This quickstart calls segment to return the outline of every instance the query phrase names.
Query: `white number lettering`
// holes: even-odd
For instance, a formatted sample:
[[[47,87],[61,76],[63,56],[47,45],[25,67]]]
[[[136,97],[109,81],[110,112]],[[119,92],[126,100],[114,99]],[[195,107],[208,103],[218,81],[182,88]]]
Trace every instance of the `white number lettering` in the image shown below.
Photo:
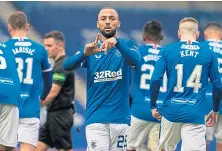
[[[175,67],[175,68],[177,71],[177,83],[175,87],[174,88],[174,92],[183,92],[184,91],[184,87],[182,87],[183,72],[183,65],[181,64],[177,64]]]
[[[194,89],[193,91],[194,93],[198,93],[198,92],[202,85],[200,82],[202,70],[202,65],[196,65],[190,76],[188,80],[187,79],[186,87],[192,88]],[[183,77],[183,64],[177,64],[175,68],[177,71],[177,83],[175,87],[174,88],[174,92],[184,92],[184,87],[182,87]]]
[[[219,70],[219,71],[222,75],[222,68],[219,67],[222,65],[222,58],[218,58]]]
[[[27,58],[25,61],[25,63],[27,64],[26,75],[26,76],[23,80],[23,76],[24,60],[21,58],[16,58],[16,62],[18,65],[17,69],[19,76],[21,84],[23,82],[25,84],[33,84],[32,73],[33,59],[31,58]]]
[[[4,57],[2,56],[0,56],[0,69],[6,69],[7,67],[6,61]],[[0,54],[3,54],[2,50],[0,50]]]
[[[145,71],[149,70],[150,73],[149,74],[145,73],[144,72],[141,76],[140,84],[140,88],[143,89],[149,90],[150,88],[150,84],[147,83],[147,80],[151,80],[152,75],[154,70],[154,66],[152,65],[147,64],[143,64],[141,67],[141,71],[145,72]],[[165,92],[167,91],[167,77],[165,72],[163,79],[163,85],[164,86],[160,87],[160,91],[164,93]]]

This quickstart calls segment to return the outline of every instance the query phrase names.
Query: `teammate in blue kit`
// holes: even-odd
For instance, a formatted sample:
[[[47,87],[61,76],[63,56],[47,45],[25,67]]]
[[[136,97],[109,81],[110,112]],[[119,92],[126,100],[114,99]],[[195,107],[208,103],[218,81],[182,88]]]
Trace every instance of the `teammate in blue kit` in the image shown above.
[[[132,97],[131,114],[132,112],[131,120],[131,124],[127,133],[128,137],[127,142],[127,151],[141,151],[141,145],[146,141],[148,136],[148,145],[147,147],[149,151],[156,151],[157,147],[158,147],[159,137],[160,122],[156,119],[152,117],[151,111],[149,110],[150,106],[150,97],[149,93],[151,76],[154,70],[155,63],[158,57],[159,51],[162,49],[159,45],[160,41],[163,40],[163,36],[161,24],[157,21],[152,21],[147,23],[144,27],[143,32],[143,39],[145,44],[139,47],[139,51],[142,57],[140,61],[136,64],[135,69],[132,70]],[[164,93],[166,92],[167,82],[166,75],[163,80],[163,84],[160,90],[161,92],[159,101],[161,104]]]
[[[99,40],[100,34],[97,35],[95,42],[90,43],[85,45],[85,47],[79,51],[73,56],[65,61],[64,66],[65,70],[70,70],[77,69],[80,67],[87,67],[87,86],[86,125],[87,123],[86,131],[86,135],[88,147],[88,151],[122,151],[126,145],[126,130],[130,122],[129,84],[130,84],[130,65],[135,65],[140,60],[140,56],[137,45],[134,41],[130,40],[117,38],[117,30],[120,26],[119,16],[115,9],[108,7],[103,9],[99,12],[97,26],[101,33],[102,41]]]
[[[0,150],[3,151],[11,151],[16,147],[17,143],[17,132],[19,120],[19,112],[18,108],[20,103],[20,84],[18,74],[16,69],[16,65],[14,57],[12,51],[10,51],[10,49],[6,44],[0,43],[0,90],[1,88],[0,95]]]
[[[40,99],[44,100],[51,88],[52,82],[52,76],[51,67],[49,62],[47,53],[43,46],[26,37],[29,26],[26,15],[22,12],[16,12],[9,16],[8,23],[8,30],[12,38],[5,43],[14,54],[17,65],[17,70],[19,77],[21,85],[21,91],[20,93],[21,97],[21,101],[19,109],[19,115],[18,140],[20,143],[20,151],[34,151],[36,146],[37,146],[39,125],[40,107]],[[41,95],[42,89],[41,83],[43,78],[43,85],[44,89]]]
[[[216,123],[218,115],[219,105],[222,93],[222,87],[220,74],[218,70],[218,63],[216,55],[213,51],[208,48],[206,44],[202,44],[195,41],[199,37],[198,22],[193,18],[188,17],[181,20],[179,24],[179,28],[178,35],[181,40],[180,42],[174,43],[167,46],[161,51],[152,76],[150,89],[151,95],[151,107],[153,116],[158,117],[162,114],[161,125],[160,143],[158,149],[164,149],[168,151],[174,151],[178,142],[182,139],[182,151],[206,151],[206,143],[205,136],[206,132],[205,119],[205,98],[206,88],[208,84],[208,76],[213,86],[213,111],[210,112],[207,119],[207,126],[212,126]],[[167,93],[163,103],[163,107],[157,110],[156,102],[159,92],[160,82],[166,70],[168,80]]]
[[[222,29],[221,25],[215,22],[210,22],[212,23],[207,24],[204,30],[205,39],[209,46],[211,50],[215,52],[218,58],[219,68],[220,75],[222,76],[222,40],[221,42],[222,36]],[[207,147],[208,149],[208,144],[213,140],[214,136],[215,136],[217,143],[217,151],[221,151],[222,149],[222,103],[221,101],[220,106],[219,115],[217,124],[215,126],[211,127],[207,127],[206,132]],[[212,111],[212,87],[213,86],[209,85],[207,90],[207,94],[206,98],[208,102],[207,102],[208,104],[206,105],[208,109],[207,108],[208,113],[207,111],[208,114],[211,109]]]

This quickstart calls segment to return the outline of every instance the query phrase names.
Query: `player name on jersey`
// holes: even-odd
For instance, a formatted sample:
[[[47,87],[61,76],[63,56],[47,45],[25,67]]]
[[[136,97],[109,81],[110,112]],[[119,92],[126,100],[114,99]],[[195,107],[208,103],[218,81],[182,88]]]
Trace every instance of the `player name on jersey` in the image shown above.
[[[156,61],[160,58],[159,57],[158,55],[154,55],[150,54],[143,57],[143,58],[145,62],[151,61],[154,60],[152,61]]]
[[[181,57],[187,57],[185,56],[195,57],[196,58],[199,53],[199,52],[196,51],[200,49],[201,48],[197,45],[190,45],[182,44],[181,48],[183,49],[187,49],[186,50],[182,50],[180,51]]]
[[[12,50],[14,54],[14,55],[20,53],[25,53],[30,55],[34,55],[33,54],[35,51],[35,49],[31,49],[28,47],[17,47],[19,48],[12,49]]]
[[[221,47],[222,49],[222,44],[213,42],[209,42],[209,46],[213,47],[213,51],[222,55],[222,50]],[[211,47],[211,49],[212,49],[212,48]]]
[[[5,44],[0,42],[0,47],[6,48],[5,47],[7,46]]]

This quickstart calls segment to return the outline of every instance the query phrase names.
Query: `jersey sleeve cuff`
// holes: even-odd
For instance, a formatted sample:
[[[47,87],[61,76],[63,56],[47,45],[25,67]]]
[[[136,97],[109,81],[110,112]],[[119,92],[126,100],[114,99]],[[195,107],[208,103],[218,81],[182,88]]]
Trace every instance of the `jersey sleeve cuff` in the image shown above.
[[[41,71],[43,72],[47,72],[52,71],[52,68],[51,67],[49,68]]]

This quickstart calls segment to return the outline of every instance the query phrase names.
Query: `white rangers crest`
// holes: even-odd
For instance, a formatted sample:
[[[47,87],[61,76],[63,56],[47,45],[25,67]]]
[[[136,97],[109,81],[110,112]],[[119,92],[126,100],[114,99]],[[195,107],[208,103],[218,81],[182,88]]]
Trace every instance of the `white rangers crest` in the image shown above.
[[[118,57],[122,56],[118,49],[117,50],[116,48],[115,53]]]

